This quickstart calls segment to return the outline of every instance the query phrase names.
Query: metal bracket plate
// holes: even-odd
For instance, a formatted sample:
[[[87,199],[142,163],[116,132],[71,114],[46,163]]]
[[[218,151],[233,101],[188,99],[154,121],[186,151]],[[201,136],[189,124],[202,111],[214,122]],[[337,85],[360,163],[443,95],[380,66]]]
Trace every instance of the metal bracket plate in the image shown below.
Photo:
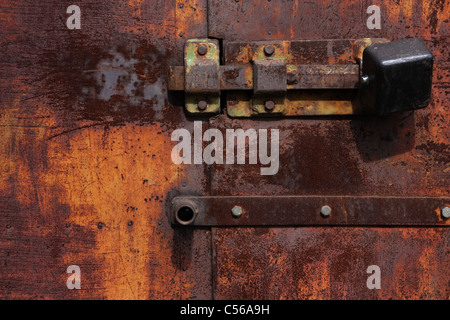
[[[224,65],[220,65],[219,41],[212,39],[191,39],[186,41],[184,67],[176,66],[170,68],[169,81],[169,90],[176,91],[184,90],[186,99],[185,105],[188,112],[198,114],[220,113],[220,91],[227,90],[227,113],[230,117],[319,115],[338,114],[342,115],[359,113],[355,92],[359,88],[360,76],[360,62],[365,48],[374,43],[388,42],[383,39],[339,40],[295,41],[256,41],[248,43],[232,42],[224,42]]]
[[[219,45],[217,40],[205,39],[191,39],[186,42],[185,49],[185,57],[184,61],[185,65],[184,72],[185,104],[186,109],[190,113],[220,113],[220,79],[219,75],[220,69]]]
[[[196,197],[188,196],[174,198],[171,203],[171,209],[172,223],[176,225],[204,227],[238,227],[261,226],[414,226],[433,226],[450,227],[450,220],[441,215],[441,210],[450,204],[450,197],[388,197],[366,196],[204,196]],[[190,206],[192,210],[192,215],[188,215],[181,219],[181,224],[177,213],[183,208],[185,214]]]
[[[186,90],[186,110],[191,113],[204,113],[208,114],[220,112],[220,90],[227,90],[226,98],[227,114],[231,117],[278,116],[309,116],[332,115],[373,114],[381,115],[398,111],[413,110],[426,107],[429,103],[431,91],[433,57],[421,39],[410,39],[388,43],[386,39],[283,41],[224,42],[223,65],[220,65],[219,41],[208,39],[192,39],[187,41],[185,49],[185,67],[171,67],[169,78],[169,90]]]

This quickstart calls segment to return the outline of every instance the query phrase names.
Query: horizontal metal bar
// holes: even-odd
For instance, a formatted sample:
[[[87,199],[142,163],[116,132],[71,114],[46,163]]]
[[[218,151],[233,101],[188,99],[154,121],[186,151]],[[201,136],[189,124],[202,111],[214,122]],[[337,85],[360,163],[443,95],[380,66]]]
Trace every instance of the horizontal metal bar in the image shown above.
[[[291,226],[435,226],[446,227],[450,226],[450,219],[446,219],[441,216],[441,209],[450,204],[450,197],[392,197],[370,196],[209,196],[195,197],[190,196],[186,197],[177,197],[172,200],[172,223],[180,225],[206,227]],[[192,210],[192,217],[187,216],[178,216],[179,212],[189,211],[189,206]],[[328,208],[332,211],[326,216]],[[238,216],[240,210],[243,214]]]
[[[353,89],[359,87],[359,65],[355,64],[351,65],[310,65],[288,66],[288,79],[287,88],[288,90],[297,89]]]
[[[355,89],[359,87],[359,66],[356,63],[347,65],[287,65],[287,90],[310,89]],[[242,90],[253,90],[253,65],[245,64],[247,65],[224,65],[220,66],[220,84],[221,90],[239,91]],[[170,71],[168,84],[169,90],[176,91],[181,91],[185,90],[185,84],[184,79],[185,71],[183,66],[176,66],[170,67]]]

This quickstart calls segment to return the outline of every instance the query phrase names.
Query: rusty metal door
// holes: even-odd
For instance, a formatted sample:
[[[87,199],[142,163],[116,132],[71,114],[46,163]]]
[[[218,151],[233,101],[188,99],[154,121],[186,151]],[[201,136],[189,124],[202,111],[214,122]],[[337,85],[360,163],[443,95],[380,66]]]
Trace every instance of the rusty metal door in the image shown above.
[[[0,2],[0,94],[0,231],[0,298],[7,299],[446,299],[450,298],[449,220],[443,209],[450,205],[449,58],[449,4],[444,1],[384,1],[379,4],[382,28],[369,29],[367,24],[369,1],[213,0],[183,0],[77,1],[82,25],[69,28],[70,1],[17,0]],[[340,45],[321,45],[319,40],[329,39],[331,43],[370,38],[391,41],[414,37],[421,38],[434,57],[431,99],[427,108],[385,115],[348,114],[347,104],[331,103],[348,99],[346,90],[325,99],[326,91],[317,91],[301,98],[309,103],[326,99],[319,107],[340,111],[335,114],[280,114],[270,117],[235,117],[231,111],[249,96],[212,90],[219,112],[207,115],[191,113],[184,109],[190,103],[183,92],[171,90],[170,68],[186,65],[185,46],[190,39],[205,39],[218,45],[220,66],[242,63],[242,50],[255,41],[277,44],[281,41],[297,44],[295,63],[341,65],[353,60]],[[261,175],[261,163],[250,163],[250,153],[242,163],[173,162],[174,132],[183,128],[193,136],[213,128],[224,134],[231,129],[279,130],[279,168],[275,174]],[[179,199],[192,202],[198,214],[194,223],[180,224],[173,220]],[[370,288],[366,285],[373,265],[379,268],[381,288]],[[81,273],[80,288],[69,288],[70,267],[77,266]],[[197,102],[200,111],[210,107]],[[205,139],[197,147],[207,146]]]

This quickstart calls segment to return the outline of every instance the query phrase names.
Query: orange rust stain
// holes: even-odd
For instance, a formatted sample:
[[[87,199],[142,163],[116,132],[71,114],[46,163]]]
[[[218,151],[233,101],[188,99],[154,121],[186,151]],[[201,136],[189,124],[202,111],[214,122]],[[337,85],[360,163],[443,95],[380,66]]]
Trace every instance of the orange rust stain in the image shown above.
[[[411,259],[416,259],[416,257],[404,256],[403,259],[398,259],[394,265],[394,269],[391,277],[384,279],[383,283],[391,291],[395,293],[396,299],[406,299],[415,300],[428,299],[436,295],[436,291],[440,286],[443,265],[447,265],[449,261],[444,261],[439,257],[436,249],[434,240],[439,234],[439,230],[433,229],[399,229],[398,231],[404,240],[416,242],[420,241],[421,245],[420,250],[416,251],[419,255],[413,267],[411,265]],[[387,235],[389,231],[384,229],[379,229],[381,233]],[[410,280],[415,278],[415,282]]]
[[[206,20],[207,22],[207,10],[205,1],[203,0],[186,1],[178,0],[176,4],[175,16],[176,24],[176,36],[182,38],[201,38],[207,36],[206,24],[205,29],[201,35],[192,31],[198,29],[199,25],[203,25]],[[193,28],[195,25],[197,28]]]
[[[26,94],[18,94],[9,105],[2,106],[0,117],[1,134],[2,140],[0,154],[2,155],[0,165],[2,175],[0,175],[0,189],[6,196],[11,191],[8,187],[10,184],[10,179],[15,176],[17,177],[17,185],[15,190],[17,199],[23,208],[29,208],[34,202],[33,196],[37,191],[33,180],[38,174],[37,170],[44,170],[42,162],[39,167],[31,167],[27,162],[27,158],[18,156],[13,150],[15,148],[31,148],[37,157],[39,156],[40,143],[46,137],[47,128],[45,128],[56,124],[50,118],[45,120],[41,127],[30,129],[27,126],[27,119],[22,115],[21,101],[25,98]],[[34,122],[45,114],[46,116],[48,110],[44,107],[37,105],[33,111],[33,115],[28,117]],[[39,205],[46,206],[45,199],[38,197]],[[32,129],[33,134],[29,134]]]
[[[82,254],[100,258],[103,273],[98,276],[99,282],[104,284],[104,294],[107,299],[149,299],[149,291],[164,292],[165,283],[160,281],[166,277],[173,278],[176,272],[169,267],[171,252],[167,242],[157,235],[156,227],[158,220],[165,219],[164,212],[165,194],[176,184],[178,177],[178,168],[170,161],[170,136],[162,133],[159,125],[141,127],[129,124],[109,129],[93,128],[82,130],[68,136],[61,136],[49,142],[49,154],[53,155],[49,160],[49,167],[55,168],[42,179],[50,185],[54,184],[64,187],[64,199],[72,210],[68,223],[92,229],[96,234],[95,251]],[[63,258],[67,265],[76,264],[75,257],[70,254]],[[98,223],[102,223],[102,228],[98,229]],[[149,264],[153,265],[150,271]]]
[[[70,217],[62,222],[89,230],[97,236],[91,250],[68,252],[63,257],[62,271],[68,266],[88,260],[102,265],[96,277],[94,296],[101,295],[108,299],[135,299],[188,297],[196,279],[188,279],[174,267],[171,261],[173,253],[169,243],[170,237],[164,237],[157,229],[158,221],[166,222],[165,209],[165,197],[170,189],[177,185],[180,178],[179,167],[174,165],[170,158],[171,143],[169,133],[163,131],[158,124],[150,126],[138,126],[131,124],[113,128],[92,127],[71,132],[48,140],[49,132],[48,125],[30,129],[20,125],[15,107],[19,108],[20,96],[10,107],[3,110],[0,122],[5,124],[2,130],[2,159],[0,166],[5,175],[0,176],[1,193],[7,196],[13,189],[16,193],[15,198],[23,209],[38,203],[38,215],[22,222],[30,229],[35,227],[36,220],[59,221],[55,203],[69,205]],[[11,146],[31,148],[38,161],[32,167],[28,162],[29,158],[11,150]],[[54,227],[42,225],[40,234],[44,237],[54,232]],[[167,281],[176,282],[177,290],[168,290]],[[32,298],[18,292],[10,298]],[[52,299],[51,294],[40,293],[42,299]],[[16,177],[16,184],[11,188],[10,177]],[[67,276],[63,272],[59,280],[63,284]],[[49,125],[55,120],[47,119]],[[87,298],[93,293],[85,292]],[[99,221],[104,226],[98,229]]]
[[[132,7],[134,10],[133,15],[131,15],[135,18],[141,18],[142,16],[141,11],[141,7],[144,1],[145,0],[129,0],[128,3],[128,5]]]
[[[316,261],[316,262],[304,265],[303,272],[308,276],[304,278],[301,278],[297,285],[297,289],[298,299],[321,300],[328,299],[330,296],[330,278],[328,264],[328,259],[326,258],[322,261]]]
[[[388,20],[390,24],[395,25],[399,24],[399,19],[404,19],[409,20],[412,18],[414,5],[418,5],[415,0],[406,0],[401,2],[401,4],[394,0],[392,0],[383,2],[383,4],[386,8],[386,12],[388,16]]]
[[[422,19],[425,25],[428,25],[429,27],[428,31],[430,32],[429,37],[439,33],[441,28],[448,28],[448,20],[450,17],[450,3],[447,1],[423,1],[422,10]]]

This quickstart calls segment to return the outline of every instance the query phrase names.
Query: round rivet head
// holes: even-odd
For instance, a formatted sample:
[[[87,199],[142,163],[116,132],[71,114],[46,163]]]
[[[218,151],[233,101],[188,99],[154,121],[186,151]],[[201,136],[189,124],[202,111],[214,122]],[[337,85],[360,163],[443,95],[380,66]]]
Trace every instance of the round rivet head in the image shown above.
[[[445,219],[446,219],[450,218],[450,207],[447,206],[441,209],[441,216]]]
[[[198,109],[202,111],[206,110],[206,109],[208,105],[208,103],[206,101],[202,100],[198,102],[197,105]]]
[[[201,44],[202,45],[199,45],[197,49],[197,53],[200,55],[205,55],[207,52],[207,47],[205,45]]]
[[[238,206],[234,206],[231,211],[233,217],[238,218],[243,215],[243,211],[242,207]]]
[[[267,56],[271,56],[273,55],[275,50],[273,46],[272,45],[268,45],[264,47],[264,54]]]
[[[267,111],[273,111],[275,107],[275,102],[273,101],[265,101],[264,106]]]
[[[327,205],[324,206],[323,205],[320,211],[321,215],[326,217],[330,215],[332,211],[331,207],[330,207]]]

